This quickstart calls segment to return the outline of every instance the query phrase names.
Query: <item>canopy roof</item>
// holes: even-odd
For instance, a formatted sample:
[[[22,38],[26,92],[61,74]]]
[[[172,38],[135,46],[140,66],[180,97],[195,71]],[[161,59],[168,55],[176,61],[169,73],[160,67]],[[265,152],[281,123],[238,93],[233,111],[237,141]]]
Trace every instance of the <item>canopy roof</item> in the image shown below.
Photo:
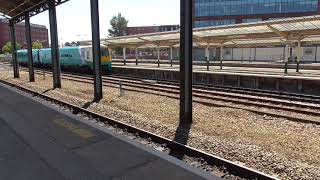
[[[0,0],[0,16],[3,16],[10,19],[11,17],[16,22],[18,22],[24,20],[25,14],[27,12],[29,12],[29,16],[33,16],[44,11],[48,9],[48,0]],[[69,0],[55,0],[55,4],[58,5],[67,1]]]
[[[315,16],[297,17],[274,20],[251,23],[238,24],[232,25],[220,26],[201,28],[196,28],[193,33],[194,43],[198,46],[246,46],[269,45],[278,45],[297,42],[299,41],[304,42],[320,42],[320,15]],[[169,32],[165,32],[145,34],[138,35],[109,38],[102,40],[102,43],[109,46],[135,47],[158,46],[179,46],[180,36],[179,31],[171,31]]]

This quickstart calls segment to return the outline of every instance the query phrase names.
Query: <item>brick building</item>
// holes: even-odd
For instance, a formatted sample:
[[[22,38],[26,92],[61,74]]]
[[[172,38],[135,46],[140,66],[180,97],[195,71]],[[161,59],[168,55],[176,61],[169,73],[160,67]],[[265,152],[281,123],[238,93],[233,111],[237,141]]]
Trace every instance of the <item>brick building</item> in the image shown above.
[[[126,35],[135,35],[139,34],[154,33],[159,32],[174,31],[179,29],[179,25],[161,25],[159,26],[144,26],[132,27],[128,27],[127,26]]]
[[[49,45],[48,34],[48,30],[46,27],[46,26],[34,24],[31,24],[31,28],[32,42],[36,41],[40,41],[43,45],[44,47],[48,47]],[[9,23],[7,19],[0,19],[0,51],[5,43],[10,41],[10,32]],[[18,43],[24,48],[26,48],[26,36],[25,27],[24,23],[19,23],[15,25],[16,33],[16,38]]]

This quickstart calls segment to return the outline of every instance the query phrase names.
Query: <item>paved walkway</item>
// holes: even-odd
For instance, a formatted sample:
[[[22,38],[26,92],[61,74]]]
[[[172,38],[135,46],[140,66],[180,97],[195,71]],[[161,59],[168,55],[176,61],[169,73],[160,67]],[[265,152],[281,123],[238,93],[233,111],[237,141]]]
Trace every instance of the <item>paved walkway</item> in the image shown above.
[[[109,179],[130,180],[171,180],[176,179],[189,180],[218,179],[203,171],[190,166],[174,158],[150,148],[141,145],[120,135],[115,134],[96,125],[87,122],[39,100],[36,100],[23,93],[12,89],[0,84],[0,179],[9,180],[61,180],[65,179],[72,180],[105,180]]]

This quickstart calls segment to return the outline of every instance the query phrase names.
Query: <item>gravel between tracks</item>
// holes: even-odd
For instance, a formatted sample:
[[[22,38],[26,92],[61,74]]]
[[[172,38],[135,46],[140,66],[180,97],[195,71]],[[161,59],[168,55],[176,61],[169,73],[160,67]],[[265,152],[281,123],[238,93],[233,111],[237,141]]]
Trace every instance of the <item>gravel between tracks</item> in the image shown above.
[[[98,103],[91,103],[93,96],[93,86],[88,84],[62,80],[63,88],[61,89],[52,90],[52,77],[47,75],[45,80],[42,76],[36,75],[36,83],[28,83],[28,74],[25,72],[21,72],[21,79],[14,79],[10,68],[7,72],[3,68],[0,72],[0,79],[5,80],[50,96],[79,106],[88,106],[87,109],[130,124],[165,137],[179,141],[183,141],[187,138],[187,144],[193,147],[224,158],[241,163],[247,166],[284,179],[320,179],[320,126],[312,124],[299,123],[277,118],[258,115],[247,111],[222,107],[210,107],[195,103],[194,106],[194,122],[189,130],[185,127],[178,128],[178,123],[179,101],[171,98],[155,95],[126,91],[123,97],[119,97],[119,89],[106,87],[103,88],[104,94],[104,98]]]

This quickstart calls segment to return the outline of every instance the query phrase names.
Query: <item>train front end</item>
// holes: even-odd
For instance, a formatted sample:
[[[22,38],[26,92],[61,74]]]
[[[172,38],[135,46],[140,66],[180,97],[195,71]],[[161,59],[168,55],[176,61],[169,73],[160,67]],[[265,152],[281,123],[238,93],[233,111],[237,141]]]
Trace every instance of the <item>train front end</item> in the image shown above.
[[[112,69],[112,59],[108,48],[104,46],[102,46],[101,49],[101,59],[102,71],[104,72],[111,73]]]

